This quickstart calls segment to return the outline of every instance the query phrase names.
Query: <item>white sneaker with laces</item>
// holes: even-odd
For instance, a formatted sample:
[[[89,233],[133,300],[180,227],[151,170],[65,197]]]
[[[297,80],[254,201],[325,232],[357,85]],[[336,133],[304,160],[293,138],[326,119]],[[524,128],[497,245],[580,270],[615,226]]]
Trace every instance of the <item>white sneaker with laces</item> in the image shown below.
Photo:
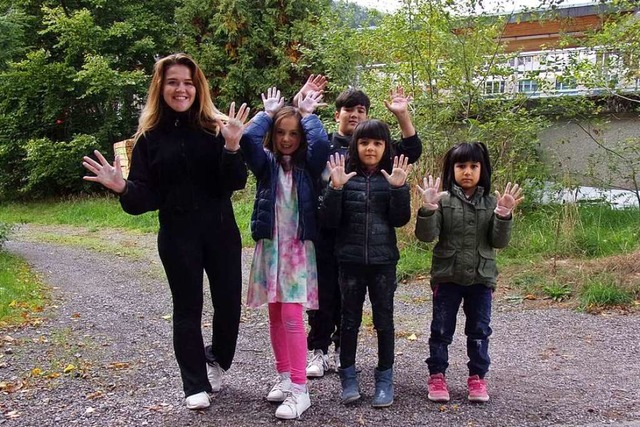
[[[328,355],[324,354],[322,350],[318,349],[314,351],[313,355],[306,368],[306,373],[307,377],[311,377],[316,378],[323,377],[325,372],[329,367],[329,362]]]
[[[292,384],[289,373],[281,373],[279,377],[278,381],[272,388],[266,397],[267,401],[272,402],[283,402],[291,391]]]
[[[216,361],[212,363],[206,363],[207,373],[208,379],[212,388],[212,392],[217,392],[221,391],[222,379],[224,371]]]
[[[201,393],[194,394],[189,396],[185,398],[186,407],[193,410],[202,409],[206,408],[210,406],[210,398],[206,392],[199,392]]]
[[[295,419],[300,417],[304,411],[305,411],[311,406],[309,393],[307,387],[294,384],[292,386],[292,390],[281,405],[277,409],[275,413],[275,417],[282,419]]]

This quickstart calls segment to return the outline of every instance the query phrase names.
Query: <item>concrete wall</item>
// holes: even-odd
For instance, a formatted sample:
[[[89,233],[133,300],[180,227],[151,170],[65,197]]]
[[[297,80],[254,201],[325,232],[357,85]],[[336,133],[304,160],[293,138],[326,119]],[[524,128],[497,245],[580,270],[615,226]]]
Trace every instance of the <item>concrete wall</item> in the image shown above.
[[[634,137],[638,148],[635,160],[636,169],[640,169],[640,116],[636,114],[605,115],[596,123],[559,121],[539,134],[542,159],[550,166],[557,182],[567,178],[572,179],[572,183],[589,186],[604,187],[610,186],[633,190],[630,168],[617,157],[598,145],[594,138],[601,144],[611,149],[620,150],[621,142]],[[613,161],[621,170],[616,172],[610,166]],[[636,175],[636,179],[640,182],[640,176]]]

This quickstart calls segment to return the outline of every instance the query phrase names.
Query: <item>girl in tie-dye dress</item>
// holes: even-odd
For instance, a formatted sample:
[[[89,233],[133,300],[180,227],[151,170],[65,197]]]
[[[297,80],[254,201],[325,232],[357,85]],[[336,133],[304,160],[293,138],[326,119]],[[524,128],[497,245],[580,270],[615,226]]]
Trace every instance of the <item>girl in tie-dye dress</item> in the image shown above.
[[[284,100],[276,88],[271,88],[262,96],[265,111],[256,115],[245,131],[241,145],[248,166],[257,178],[257,189],[251,223],[252,236],[256,243],[250,276],[247,303],[250,307],[258,307],[268,303],[270,336],[279,378],[266,397],[268,401],[281,403],[276,410],[276,417],[284,419],[298,418],[311,404],[306,384],[306,336],[303,319],[304,309],[318,309],[318,299],[315,251],[313,244],[317,231],[316,221],[317,203],[316,185],[325,166],[329,150],[329,141],[322,124],[313,111],[322,98],[322,93],[310,93],[298,104],[298,108],[284,106]]]

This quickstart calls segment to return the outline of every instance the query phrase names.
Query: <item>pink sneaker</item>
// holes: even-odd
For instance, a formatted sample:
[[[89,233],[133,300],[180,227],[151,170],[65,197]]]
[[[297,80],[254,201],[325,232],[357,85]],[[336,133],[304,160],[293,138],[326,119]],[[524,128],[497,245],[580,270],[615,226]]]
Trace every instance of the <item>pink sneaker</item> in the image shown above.
[[[445,377],[442,373],[438,373],[430,375],[428,382],[428,399],[434,402],[448,402],[450,399],[449,393]]]
[[[469,377],[468,378],[467,382],[468,386],[468,400],[472,402],[486,402],[490,399],[487,390],[487,385],[485,380],[480,378],[477,374]]]

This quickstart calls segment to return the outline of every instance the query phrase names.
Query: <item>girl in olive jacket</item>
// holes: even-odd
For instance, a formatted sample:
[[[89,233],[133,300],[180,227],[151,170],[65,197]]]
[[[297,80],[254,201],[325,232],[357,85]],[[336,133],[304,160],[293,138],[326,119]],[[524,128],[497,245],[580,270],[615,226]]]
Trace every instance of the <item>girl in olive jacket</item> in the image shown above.
[[[496,248],[504,248],[509,243],[512,218],[512,210],[523,200],[521,187],[507,183],[504,194],[495,193],[495,197],[490,193],[491,165],[486,145],[479,143],[460,143],[452,147],[445,156],[443,163],[443,188],[448,191],[439,192],[440,179],[433,180],[431,175],[423,179],[423,187],[418,187],[422,197],[422,206],[418,213],[415,233],[418,239],[428,242],[439,239],[433,251],[431,274],[431,285],[433,293],[433,314],[429,343],[430,355],[427,360],[430,376],[428,382],[429,399],[436,402],[445,402],[450,399],[444,373],[448,366],[448,347],[453,339],[459,306],[464,300],[463,309],[466,316],[465,333],[467,337],[467,353],[469,357],[468,400],[478,402],[485,402],[489,399],[485,378],[490,362],[488,351],[492,294],[497,280]]]
[[[379,120],[368,120],[360,123],[355,130],[349,146],[349,160],[345,171],[344,156],[335,153],[330,159],[328,165],[331,172],[331,181],[322,202],[322,209],[324,226],[338,229],[335,250],[336,257],[339,261],[339,283],[342,297],[340,341],[341,345],[339,373],[342,385],[342,402],[346,404],[358,400],[360,395],[355,366],[358,333],[361,322],[364,299],[368,289],[373,313],[373,322],[378,336],[378,365],[374,371],[375,383],[375,392],[372,403],[373,407],[386,407],[393,403],[394,324],[393,319],[393,302],[396,285],[396,266],[399,256],[394,228],[404,226],[410,219],[411,214],[409,189],[405,182],[410,166],[405,156],[395,157],[392,164],[390,155],[391,143],[389,127]]]

